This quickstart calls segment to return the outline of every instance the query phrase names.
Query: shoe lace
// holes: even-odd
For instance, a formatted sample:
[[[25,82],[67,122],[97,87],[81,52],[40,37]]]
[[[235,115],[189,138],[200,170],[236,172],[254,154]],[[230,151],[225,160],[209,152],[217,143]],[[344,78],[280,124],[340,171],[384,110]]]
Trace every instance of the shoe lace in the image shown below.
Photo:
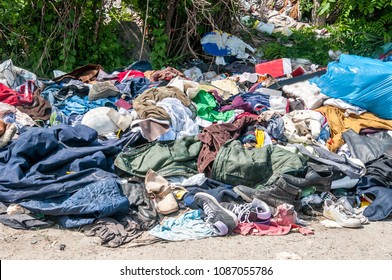
[[[344,218],[345,219],[349,219],[351,217],[352,213],[349,212],[343,205],[339,204],[335,206],[338,211]]]
[[[212,219],[213,221],[214,216],[214,212],[210,206],[209,207],[208,203],[204,202],[203,205],[203,210],[206,216],[205,221],[205,222],[209,223]]]
[[[231,210],[233,213],[237,215],[239,222],[246,222],[250,223],[249,219],[250,211],[251,207],[252,209],[252,205],[251,203],[248,203],[244,204],[240,204],[234,205],[232,209]]]

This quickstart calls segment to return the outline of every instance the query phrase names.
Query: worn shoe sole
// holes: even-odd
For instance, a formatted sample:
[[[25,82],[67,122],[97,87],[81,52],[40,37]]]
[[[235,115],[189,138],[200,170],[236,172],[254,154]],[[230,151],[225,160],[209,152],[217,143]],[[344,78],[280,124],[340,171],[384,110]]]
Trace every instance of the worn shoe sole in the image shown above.
[[[359,220],[358,219],[358,223],[356,223],[352,222],[351,224],[348,222],[346,223],[335,219],[331,216],[324,212],[323,215],[326,218],[330,220],[334,221],[340,225],[341,226],[347,228],[360,228],[362,226]]]
[[[251,197],[241,190],[241,187],[245,187],[245,186],[235,186],[233,189],[234,192],[240,196],[241,196],[242,199],[247,202],[250,203],[253,201],[253,197]],[[252,189],[248,187],[247,187],[246,188]],[[255,193],[255,190],[254,191]]]

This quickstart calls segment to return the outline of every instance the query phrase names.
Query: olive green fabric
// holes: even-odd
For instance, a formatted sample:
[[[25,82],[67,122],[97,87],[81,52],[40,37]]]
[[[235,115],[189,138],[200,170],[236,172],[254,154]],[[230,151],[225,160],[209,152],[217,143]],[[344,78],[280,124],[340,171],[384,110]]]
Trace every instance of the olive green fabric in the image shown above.
[[[227,184],[236,185],[244,185],[255,188],[260,184],[272,184],[278,177],[281,173],[303,170],[306,164],[305,158],[299,155],[288,151],[277,146],[269,145],[259,148],[245,149],[240,141],[236,140],[230,140],[223,145],[220,149],[213,164],[211,177],[216,180]]]
[[[184,137],[184,138],[174,141],[149,143],[138,147],[133,147],[126,151],[119,154],[115,161],[115,166],[119,169],[133,176],[145,177],[148,170],[151,169],[155,171],[162,176],[184,176],[189,177],[198,173],[197,170],[197,160],[202,144],[196,137]]]

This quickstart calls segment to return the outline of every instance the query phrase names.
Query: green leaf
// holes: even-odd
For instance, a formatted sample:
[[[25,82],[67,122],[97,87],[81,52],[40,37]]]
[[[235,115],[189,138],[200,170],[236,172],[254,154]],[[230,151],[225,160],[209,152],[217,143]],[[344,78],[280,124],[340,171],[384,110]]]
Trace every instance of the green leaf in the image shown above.
[[[330,9],[330,5],[331,6],[329,2],[325,3],[325,4],[323,3],[320,7],[318,13],[320,15],[322,15],[328,13]]]

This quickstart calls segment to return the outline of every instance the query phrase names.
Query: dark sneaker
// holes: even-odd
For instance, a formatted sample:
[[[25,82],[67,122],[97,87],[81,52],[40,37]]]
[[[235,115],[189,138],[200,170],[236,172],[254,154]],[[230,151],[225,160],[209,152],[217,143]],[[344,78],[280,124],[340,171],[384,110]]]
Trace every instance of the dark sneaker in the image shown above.
[[[264,224],[269,225],[272,217],[271,211],[268,205],[264,202],[256,198],[254,198],[251,203],[240,204],[230,203],[221,203],[222,206],[236,214],[238,218],[239,222],[248,223],[253,223]]]
[[[218,235],[225,235],[229,234],[236,228],[238,224],[238,220],[235,214],[221,206],[215,198],[207,193],[200,192],[195,194],[194,199],[197,205],[202,208],[206,216],[206,222],[212,225],[216,228]]]

